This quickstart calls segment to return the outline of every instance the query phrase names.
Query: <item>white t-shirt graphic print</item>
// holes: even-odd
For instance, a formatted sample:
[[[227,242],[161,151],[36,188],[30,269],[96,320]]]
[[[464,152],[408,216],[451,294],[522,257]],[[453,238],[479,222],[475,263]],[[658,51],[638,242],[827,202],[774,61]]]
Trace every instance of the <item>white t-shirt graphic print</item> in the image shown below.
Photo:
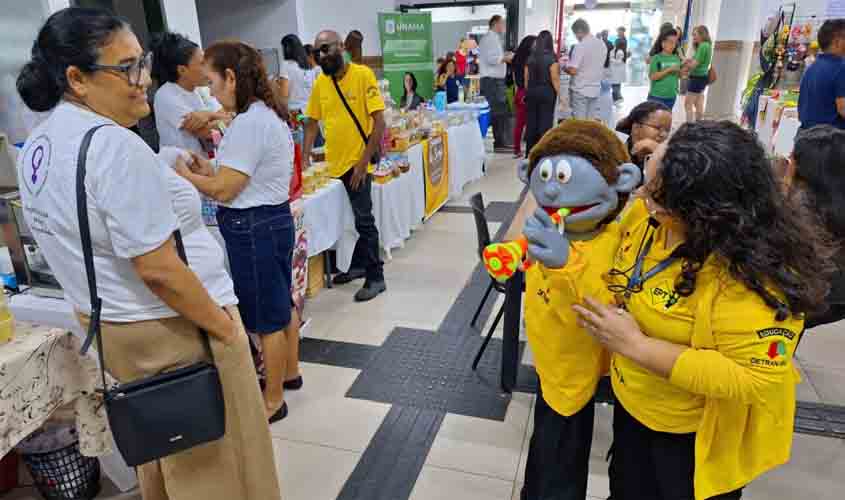
[[[17,167],[24,217],[34,237],[70,303],[80,312],[90,315],[90,300],[76,209],[76,186],[77,158],[83,135],[96,125],[107,124],[94,134],[87,156],[85,184],[98,290],[103,303],[102,319],[106,321],[130,322],[178,316],[152,293],[137,275],[130,259],[154,251],[170,238],[178,226],[165,180],[160,169],[155,167],[158,160],[153,152],[137,135],[106,118],[75,105],[63,102],[31,134],[18,158]]]

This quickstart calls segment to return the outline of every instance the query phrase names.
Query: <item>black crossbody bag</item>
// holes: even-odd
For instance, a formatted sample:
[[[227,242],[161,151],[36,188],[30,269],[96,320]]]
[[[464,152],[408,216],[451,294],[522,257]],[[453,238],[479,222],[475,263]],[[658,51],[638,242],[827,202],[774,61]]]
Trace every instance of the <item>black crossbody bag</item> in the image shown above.
[[[364,143],[365,149],[368,147],[369,139],[357,117],[352,110],[341,90],[335,77],[332,75],[332,80],[339,96],[345,107],[355,124]],[[376,166],[379,164],[381,157],[380,148],[377,148],[370,160],[371,164]]]
[[[84,356],[94,339],[96,339],[103,388],[97,391],[103,394],[109,422],[117,447],[128,465],[134,467],[219,439],[225,434],[225,407],[219,373],[213,363],[201,362],[179,369],[109,388],[106,381],[105,364],[100,318],[102,302],[98,295],[85,187],[86,159],[92,136],[104,124],[88,131],[83,139],[78,156],[76,184],[77,208],[82,246],[91,300],[91,318],[87,336],[81,351]],[[187,263],[187,259],[179,230],[174,235],[180,258]],[[213,361],[213,356],[207,333],[199,331],[205,349]]]

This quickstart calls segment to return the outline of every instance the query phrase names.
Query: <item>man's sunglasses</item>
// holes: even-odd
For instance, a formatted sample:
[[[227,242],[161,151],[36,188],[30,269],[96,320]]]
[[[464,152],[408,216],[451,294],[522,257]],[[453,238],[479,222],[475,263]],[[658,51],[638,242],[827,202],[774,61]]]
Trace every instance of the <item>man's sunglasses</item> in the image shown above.
[[[332,42],[334,43],[329,43],[320,45],[317,49],[319,53],[324,54],[328,54],[331,50],[335,46],[339,45],[339,42]]]
[[[90,65],[90,69],[96,71],[107,71],[121,73],[131,86],[139,86],[145,69],[148,73],[152,65],[152,53],[148,52],[136,61],[120,65],[106,65],[94,64]]]

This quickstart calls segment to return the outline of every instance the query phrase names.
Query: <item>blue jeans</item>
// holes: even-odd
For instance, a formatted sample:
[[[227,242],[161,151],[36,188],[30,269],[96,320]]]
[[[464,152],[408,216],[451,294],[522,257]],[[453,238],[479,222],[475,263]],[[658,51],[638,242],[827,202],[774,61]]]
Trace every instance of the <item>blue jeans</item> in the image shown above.
[[[665,98],[649,95],[648,97],[648,101],[658,102],[663,104],[667,106],[669,110],[673,110],[676,102],[677,97],[673,98]]]
[[[292,299],[291,295],[292,275],[292,260],[295,230],[289,203],[280,205],[255,207],[246,209],[218,208],[217,217],[220,230],[226,244],[235,292],[239,302],[238,307],[247,331],[258,334],[271,334],[282,330],[287,327],[291,320]]]

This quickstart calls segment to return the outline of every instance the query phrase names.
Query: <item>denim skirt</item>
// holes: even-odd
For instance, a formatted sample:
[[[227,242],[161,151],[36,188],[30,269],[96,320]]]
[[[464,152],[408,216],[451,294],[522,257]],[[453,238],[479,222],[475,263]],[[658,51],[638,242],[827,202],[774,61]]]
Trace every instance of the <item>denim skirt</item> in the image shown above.
[[[696,93],[699,94],[704,92],[706,88],[709,84],[709,76],[691,76],[689,79],[689,83],[688,92]]]
[[[270,334],[285,329],[291,321],[292,298],[291,294],[292,276],[292,259],[295,229],[289,203],[280,205],[251,207],[247,209],[218,208],[217,217],[219,228],[226,244],[235,292],[239,302],[238,308],[247,331],[256,334]]]

